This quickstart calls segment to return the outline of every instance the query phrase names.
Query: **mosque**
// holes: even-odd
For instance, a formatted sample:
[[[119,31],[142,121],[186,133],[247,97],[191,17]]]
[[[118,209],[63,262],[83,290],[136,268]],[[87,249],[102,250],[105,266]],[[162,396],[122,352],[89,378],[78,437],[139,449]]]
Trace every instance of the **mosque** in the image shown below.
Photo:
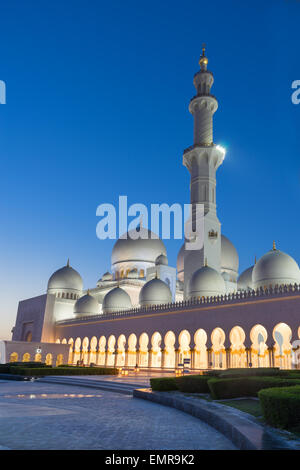
[[[38,360],[53,364],[67,363],[95,364],[108,367],[134,367],[160,369],[174,369],[186,359],[191,369],[274,366],[285,368],[297,367],[297,349],[300,343],[300,271],[297,262],[287,254],[277,249],[275,245],[251,266],[239,275],[239,257],[236,249],[230,240],[222,233],[216,205],[216,170],[224,162],[225,150],[213,142],[213,116],[218,107],[218,101],[211,91],[214,80],[213,74],[207,69],[208,61],[203,48],[199,63],[200,69],[194,76],[195,96],[190,100],[189,109],[194,119],[194,144],[183,151],[183,163],[191,175],[190,186],[192,217],[196,218],[195,204],[202,204],[204,209],[204,241],[201,249],[187,250],[185,241],[178,254],[176,267],[169,266],[166,247],[159,237],[139,224],[140,239],[132,239],[129,233],[117,240],[112,250],[110,271],[103,274],[94,287],[84,290],[81,275],[68,263],[49,278],[46,294],[20,301],[12,341],[0,341],[0,362]]]

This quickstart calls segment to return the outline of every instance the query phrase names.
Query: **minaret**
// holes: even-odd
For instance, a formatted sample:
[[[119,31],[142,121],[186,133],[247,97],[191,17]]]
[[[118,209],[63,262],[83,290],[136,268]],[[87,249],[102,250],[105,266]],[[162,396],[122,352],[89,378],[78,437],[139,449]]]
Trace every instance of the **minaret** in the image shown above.
[[[216,171],[223,161],[225,156],[225,150],[221,147],[214,144],[213,139],[213,116],[218,107],[218,102],[215,96],[210,93],[214,80],[213,74],[207,70],[208,60],[205,54],[205,46],[203,46],[202,53],[199,61],[200,69],[194,76],[194,85],[196,89],[196,95],[190,100],[189,109],[194,118],[194,144],[185,150],[183,156],[183,163],[189,171],[191,176],[190,191],[190,200],[192,207],[192,217],[188,222],[189,234],[192,226],[194,230],[203,227],[194,240],[203,248],[189,249],[193,244],[185,242],[184,274],[185,286],[185,294],[187,298],[187,288],[189,279],[195,271],[203,266],[206,258],[209,266],[220,272],[221,254],[221,225],[216,214]],[[203,213],[197,209],[196,204],[202,205]]]

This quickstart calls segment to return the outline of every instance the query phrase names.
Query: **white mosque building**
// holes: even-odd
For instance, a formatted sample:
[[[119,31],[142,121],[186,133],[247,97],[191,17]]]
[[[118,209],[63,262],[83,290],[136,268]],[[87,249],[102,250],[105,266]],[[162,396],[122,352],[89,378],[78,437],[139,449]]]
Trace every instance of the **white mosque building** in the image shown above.
[[[223,162],[225,153],[223,148],[213,142],[213,116],[218,107],[218,101],[211,91],[214,80],[213,74],[207,70],[208,60],[203,49],[199,63],[200,69],[194,76],[195,96],[190,100],[189,109],[194,118],[194,143],[183,152],[183,163],[191,174],[190,192],[192,208],[201,203],[204,208],[204,243],[200,250],[186,250],[184,242],[178,254],[176,267],[169,266],[166,247],[161,239],[140,224],[140,238],[132,240],[130,233],[116,241],[112,251],[110,271],[103,274],[95,285],[84,291],[82,277],[69,263],[52,274],[49,280],[46,293],[20,302],[12,339],[0,343],[0,362],[19,360],[42,360],[48,363],[91,363],[109,367],[113,366],[175,369],[185,358],[190,358],[191,369],[268,366],[297,367],[297,348],[300,336],[300,270],[296,261],[287,254],[277,249],[275,245],[251,266],[239,275],[239,257],[236,249],[230,240],[221,233],[221,225],[217,215],[216,194],[216,171]],[[193,220],[198,216],[192,211]]]

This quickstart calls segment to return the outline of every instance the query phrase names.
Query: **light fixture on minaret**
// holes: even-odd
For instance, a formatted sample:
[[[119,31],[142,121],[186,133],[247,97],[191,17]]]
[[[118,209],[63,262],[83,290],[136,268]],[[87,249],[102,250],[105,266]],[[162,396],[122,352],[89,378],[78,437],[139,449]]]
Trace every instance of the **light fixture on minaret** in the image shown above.
[[[208,62],[205,45],[203,45],[199,62],[200,70],[194,75],[194,85],[196,89],[196,95],[190,100],[189,109],[194,118],[194,144],[185,150],[183,156],[183,163],[189,171],[191,176],[190,192],[191,212],[187,225],[186,234],[196,233],[196,239],[201,240],[201,249],[198,242],[194,244],[197,248],[193,250],[193,244],[185,241],[184,272],[185,286],[184,290],[186,296],[188,282],[194,272],[204,265],[205,258],[207,258],[208,265],[219,272],[221,267],[221,225],[217,216],[216,205],[216,171],[223,161],[225,156],[225,150],[213,142],[213,116],[218,108],[218,102],[216,98],[210,91],[214,81],[213,73],[207,70]]]

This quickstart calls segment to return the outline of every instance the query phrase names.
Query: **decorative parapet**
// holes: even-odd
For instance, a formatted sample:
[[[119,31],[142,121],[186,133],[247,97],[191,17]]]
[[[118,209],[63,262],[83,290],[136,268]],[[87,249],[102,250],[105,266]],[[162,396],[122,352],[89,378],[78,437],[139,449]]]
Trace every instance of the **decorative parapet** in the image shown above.
[[[145,307],[133,308],[128,310],[124,310],[111,313],[95,315],[83,316],[79,318],[64,320],[56,322],[57,326],[65,324],[69,324],[81,322],[87,322],[97,320],[106,320],[113,319],[117,317],[126,317],[148,313],[159,313],[165,311],[180,310],[189,307],[193,309],[203,305],[212,304],[219,305],[224,304],[235,303],[241,301],[269,297],[271,296],[275,298],[283,294],[290,294],[300,292],[300,284],[288,285],[284,285],[273,288],[251,290],[247,291],[239,291],[235,293],[212,297],[201,297],[170,303]]]

